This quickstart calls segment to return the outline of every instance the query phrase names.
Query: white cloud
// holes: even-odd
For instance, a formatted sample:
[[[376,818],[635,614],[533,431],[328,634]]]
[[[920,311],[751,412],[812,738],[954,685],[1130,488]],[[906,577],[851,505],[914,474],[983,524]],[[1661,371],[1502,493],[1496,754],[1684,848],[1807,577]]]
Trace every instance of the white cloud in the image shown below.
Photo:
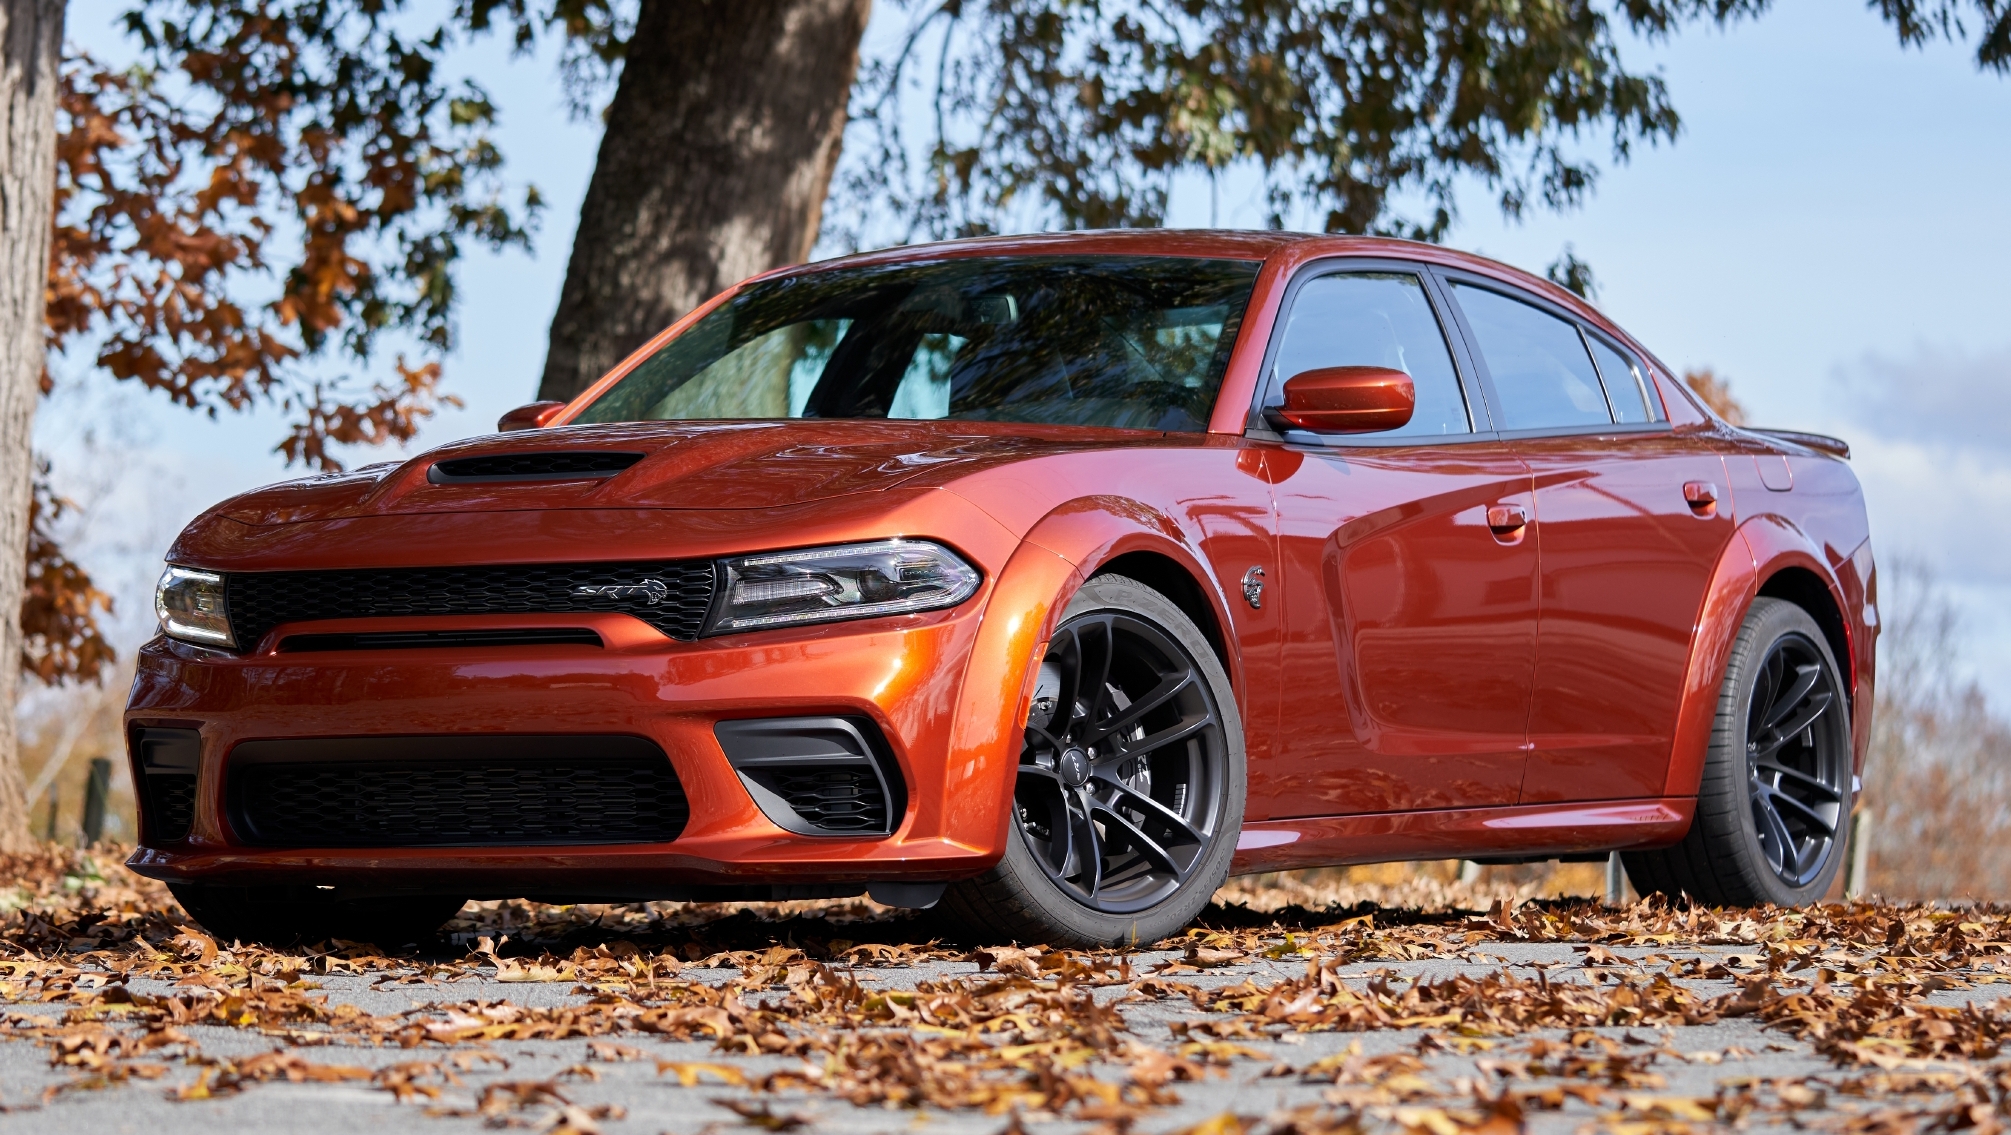
[[[2011,705],[2011,347],[1972,355],[1923,347],[1904,360],[1871,355],[1834,373],[1833,429],[1846,434],[1853,445],[1853,464],[1864,487],[1875,547],[1885,559],[1903,555],[1930,566],[1965,613],[1964,653],[1967,666],[1999,706]]]

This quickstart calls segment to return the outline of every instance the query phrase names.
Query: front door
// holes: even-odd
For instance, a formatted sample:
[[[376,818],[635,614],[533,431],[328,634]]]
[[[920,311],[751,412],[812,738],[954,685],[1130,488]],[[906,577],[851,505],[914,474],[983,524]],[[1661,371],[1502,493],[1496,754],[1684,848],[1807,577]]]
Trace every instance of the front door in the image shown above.
[[[1542,540],[1541,615],[1529,730],[1532,753],[1521,799],[1526,803],[1653,797],[1664,790],[1694,628],[1715,565],[1734,529],[1723,460],[1706,441],[1671,433],[1638,361],[1594,330],[1556,313],[1490,289],[1455,283],[1453,288],[1510,429],[1513,449],[1531,469]]]
[[[1308,816],[1513,804],[1519,795],[1536,643],[1538,542],[1528,470],[1507,446],[1475,430],[1468,403],[1487,421],[1448,348],[1434,294],[1420,273],[1395,265],[1378,272],[1349,267],[1300,282],[1267,373],[1267,404],[1279,403],[1284,380],[1306,369],[1348,365],[1388,366],[1410,374],[1419,396],[1411,424],[1390,434],[1335,438],[1288,431],[1269,458],[1277,505],[1283,613],[1279,724],[1273,774],[1291,779],[1293,816]]]

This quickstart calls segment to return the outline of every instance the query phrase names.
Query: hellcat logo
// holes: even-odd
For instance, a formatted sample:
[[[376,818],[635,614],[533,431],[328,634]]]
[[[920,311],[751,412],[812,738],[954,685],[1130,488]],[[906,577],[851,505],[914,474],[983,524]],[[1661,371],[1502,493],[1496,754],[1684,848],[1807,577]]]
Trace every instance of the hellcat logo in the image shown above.
[[[635,584],[585,584],[575,587],[572,593],[577,598],[595,598],[619,601],[639,602],[647,606],[657,606],[667,597],[669,589],[665,583],[655,578],[647,578]]]

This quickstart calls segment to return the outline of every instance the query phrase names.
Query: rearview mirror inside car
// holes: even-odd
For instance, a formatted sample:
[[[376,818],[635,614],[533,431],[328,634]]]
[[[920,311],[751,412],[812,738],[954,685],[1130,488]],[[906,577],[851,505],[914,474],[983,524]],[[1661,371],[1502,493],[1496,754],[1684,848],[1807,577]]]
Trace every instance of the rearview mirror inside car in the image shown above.
[[[1271,416],[1291,428],[1321,433],[1370,433],[1400,428],[1411,420],[1417,398],[1411,377],[1403,371],[1378,366],[1338,366],[1306,370],[1295,375],[1284,384],[1284,405],[1271,409]]]
[[[502,415],[497,424],[498,431],[505,432],[541,428],[550,422],[568,404],[561,401],[537,401],[513,409]]]

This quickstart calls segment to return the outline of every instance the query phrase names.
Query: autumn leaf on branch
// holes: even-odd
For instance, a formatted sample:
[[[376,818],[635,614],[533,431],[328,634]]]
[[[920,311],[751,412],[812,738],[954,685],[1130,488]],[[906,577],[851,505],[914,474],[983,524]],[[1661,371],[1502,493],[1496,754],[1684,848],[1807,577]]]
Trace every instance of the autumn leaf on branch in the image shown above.
[[[272,405],[290,419],[276,451],[313,469],[339,470],[335,446],[406,441],[439,406],[460,404],[442,391],[439,360],[396,360],[394,380],[343,378],[340,367],[380,365],[380,336],[391,331],[436,357],[453,346],[456,267],[465,241],[526,248],[541,203],[534,188],[506,202],[492,101],[474,84],[450,85],[438,72],[451,41],[445,24],[416,39],[393,27],[402,4],[353,4],[338,0],[153,0],[125,14],[124,26],[142,50],[135,66],[117,70],[82,52],[66,59],[58,102],[57,180],[46,308],[48,350],[86,353],[93,369],[159,392],[175,404],[210,415]],[[93,617],[110,603],[40,521],[29,554],[27,667],[44,679],[92,675],[112,654]],[[61,507],[43,484],[36,498],[45,522]]]
[[[40,461],[32,487],[27,567],[21,612],[22,670],[47,684],[68,679],[94,680],[117,656],[97,624],[96,615],[113,611],[113,599],[95,586],[88,574],[62,551],[53,534],[53,524],[71,504],[55,494],[48,479],[48,462]]]
[[[57,204],[47,312],[51,350],[88,343],[98,367],[204,413],[277,405],[294,418],[278,450],[317,469],[341,467],[329,445],[405,440],[441,403],[438,363],[397,364],[397,382],[331,382],[326,360],[373,363],[382,332],[399,331],[437,355],[453,345],[454,267],[465,239],[495,247],[526,246],[540,203],[532,189],[514,206],[504,202],[493,103],[473,84],[450,87],[437,73],[450,39],[445,26],[414,40],[389,26],[397,7],[305,0],[278,5],[226,0],[161,0],[129,11],[124,24],[143,49],[141,64],[120,72],[79,54],[65,64],[59,116]]]

